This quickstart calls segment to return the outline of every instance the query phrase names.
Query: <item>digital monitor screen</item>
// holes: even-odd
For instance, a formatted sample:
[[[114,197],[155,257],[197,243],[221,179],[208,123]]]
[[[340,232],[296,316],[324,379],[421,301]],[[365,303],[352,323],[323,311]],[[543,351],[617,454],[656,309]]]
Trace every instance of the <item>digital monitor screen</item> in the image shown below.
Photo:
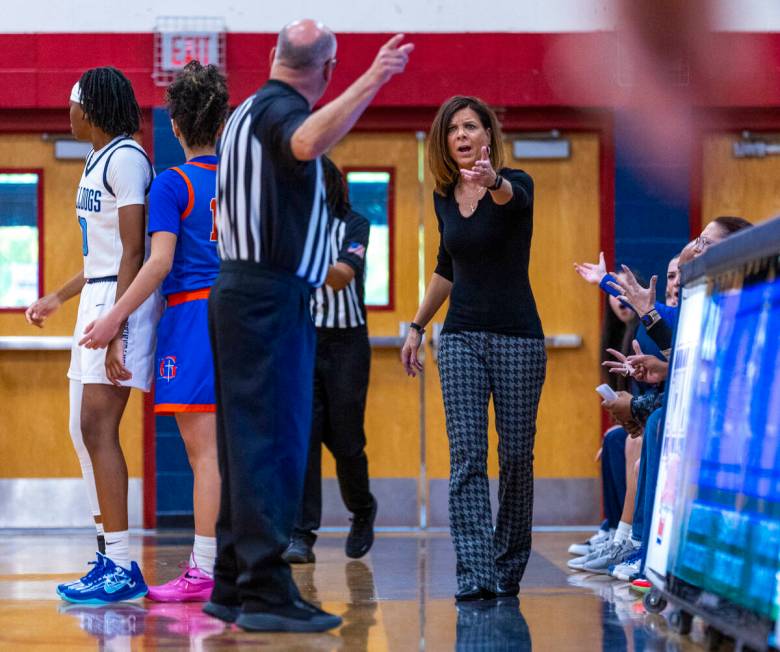
[[[780,549],[780,349],[780,287],[777,257],[772,257],[699,283],[685,295],[674,353],[661,464],[647,567],[662,577],[669,571],[676,577],[766,617],[776,619],[778,556]]]

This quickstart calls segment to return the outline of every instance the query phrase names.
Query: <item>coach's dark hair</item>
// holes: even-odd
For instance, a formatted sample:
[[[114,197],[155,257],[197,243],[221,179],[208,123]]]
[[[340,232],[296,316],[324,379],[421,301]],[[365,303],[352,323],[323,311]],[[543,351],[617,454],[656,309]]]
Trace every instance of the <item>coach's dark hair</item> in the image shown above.
[[[167,89],[166,94],[167,107],[170,117],[175,120],[187,144],[191,147],[214,145],[227,116],[229,108],[229,97],[226,80],[215,65],[210,64],[204,67],[199,61],[193,60],[186,65]]]
[[[81,95],[81,105],[88,121],[111,136],[124,135],[132,135],[140,129],[141,113],[130,82],[122,72],[112,67],[98,67],[86,71],[79,80]]]
[[[720,216],[713,220],[726,231],[728,236],[743,229],[752,227],[754,225],[749,221],[741,217],[729,216]]]
[[[324,182],[326,193],[326,199],[330,213],[335,216],[344,217],[351,209],[351,205],[349,201],[348,188],[345,177],[336,164],[327,156],[323,156],[322,159]]]

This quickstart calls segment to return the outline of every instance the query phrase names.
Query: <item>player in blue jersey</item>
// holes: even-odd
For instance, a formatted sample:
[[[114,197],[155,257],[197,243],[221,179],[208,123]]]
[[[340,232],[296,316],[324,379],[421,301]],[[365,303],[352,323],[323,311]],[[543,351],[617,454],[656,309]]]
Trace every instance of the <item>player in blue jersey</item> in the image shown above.
[[[69,106],[71,129],[76,139],[93,144],[86,161],[76,197],[76,215],[81,232],[83,269],[55,292],[43,297],[26,310],[28,322],[40,326],[65,301],[79,294],[79,306],[68,373],[70,401],[69,431],[80,462],[98,532],[98,554],[91,571],[78,581],[58,585],[57,591],[61,598],[75,602],[117,601],[142,597],[148,591],[136,563],[130,560],[128,520],[128,471],[119,440],[119,426],[132,386],[146,392],[151,387],[156,321],[160,313],[157,297],[151,296],[126,315],[121,328],[109,339],[107,351],[89,349],[77,342],[85,325],[107,312],[128,288],[141,267],[145,253],[146,198],[155,172],[143,149],[132,137],[140,128],[140,110],[130,82],[122,72],[109,66],[87,70],[72,89]]]
[[[168,304],[158,327],[156,363],[155,413],[175,415],[194,475],[194,495],[195,539],[192,553],[183,573],[164,585],[149,588],[148,598],[165,602],[207,601],[213,587],[213,569],[216,552],[215,525],[219,507],[220,481],[217,463],[214,373],[207,323],[207,298],[219,266],[215,220],[216,157],[215,146],[228,112],[228,93],[225,79],[214,65],[203,67],[197,60],[189,63],[167,90],[167,102],[173,130],[185,153],[187,163],[162,172],[155,180],[150,194],[149,231],[152,239],[151,254],[131,286],[110,312],[85,328],[83,341],[87,347],[104,347],[112,339],[127,316],[161,285]]]

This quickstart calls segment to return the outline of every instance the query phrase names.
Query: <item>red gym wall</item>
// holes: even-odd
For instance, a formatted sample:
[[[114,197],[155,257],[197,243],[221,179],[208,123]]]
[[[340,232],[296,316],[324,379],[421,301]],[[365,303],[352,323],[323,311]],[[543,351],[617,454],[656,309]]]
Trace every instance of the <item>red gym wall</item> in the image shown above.
[[[496,106],[554,106],[585,107],[611,106],[630,98],[626,89],[618,86],[620,51],[618,37],[612,32],[562,34],[511,34],[501,33],[457,34],[410,34],[407,39],[417,45],[407,72],[381,92],[373,107],[434,107],[451,94],[465,92],[483,97]],[[0,35],[0,82],[5,90],[0,100],[0,108],[49,109],[63,107],[75,79],[88,67],[112,64],[126,72],[133,82],[140,103],[147,108],[161,103],[163,93],[152,83],[153,34],[68,34]],[[718,85],[713,89],[708,80],[690,80],[692,87],[708,85],[707,96],[701,99],[708,106],[775,106],[780,104],[780,35],[763,33],[713,33],[710,51],[718,60]],[[267,75],[269,49],[274,45],[275,35],[229,33],[226,45],[226,66],[235,100],[249,95]],[[338,66],[330,96],[338,93],[369,65],[376,51],[389,35],[371,34],[340,34],[339,39]],[[762,54],[761,64],[746,68],[730,54],[750,48]],[[573,80],[588,80],[583,84],[568,83]]]

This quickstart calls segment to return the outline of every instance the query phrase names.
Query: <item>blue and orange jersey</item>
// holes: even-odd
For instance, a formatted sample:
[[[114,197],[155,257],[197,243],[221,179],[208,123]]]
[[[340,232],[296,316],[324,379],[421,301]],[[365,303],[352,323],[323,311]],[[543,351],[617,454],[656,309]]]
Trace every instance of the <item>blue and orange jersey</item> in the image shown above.
[[[172,268],[162,285],[162,293],[166,295],[210,287],[217,276],[219,265],[215,216],[216,156],[200,156],[192,159],[183,165],[171,168],[158,175],[152,184],[149,203],[149,234],[164,231],[177,234],[177,241]]]

